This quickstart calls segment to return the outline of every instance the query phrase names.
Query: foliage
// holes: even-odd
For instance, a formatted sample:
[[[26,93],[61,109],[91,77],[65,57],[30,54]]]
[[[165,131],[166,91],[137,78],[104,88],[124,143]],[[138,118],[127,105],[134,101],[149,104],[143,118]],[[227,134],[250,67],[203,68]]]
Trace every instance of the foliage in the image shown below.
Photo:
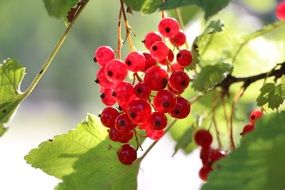
[[[59,19],[60,18],[66,18],[68,13],[70,9],[76,5],[79,1],[80,0],[43,0],[45,5],[45,7],[49,15]]]

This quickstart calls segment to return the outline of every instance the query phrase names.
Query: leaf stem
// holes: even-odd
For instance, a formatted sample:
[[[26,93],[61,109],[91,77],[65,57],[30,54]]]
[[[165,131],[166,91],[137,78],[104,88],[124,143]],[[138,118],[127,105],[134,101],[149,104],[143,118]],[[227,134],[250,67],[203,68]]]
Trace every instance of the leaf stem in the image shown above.
[[[23,99],[24,99],[30,95],[41,79],[45,73],[52,62],[54,58],[57,54],[62,46],[67,37],[67,36],[78,17],[81,13],[89,1],[90,0],[85,0],[81,5],[77,12],[76,13],[73,19],[68,26],[59,39],[50,55],[46,61],[43,65],[40,71],[37,75],[33,80],[30,85],[24,93],[23,95]]]

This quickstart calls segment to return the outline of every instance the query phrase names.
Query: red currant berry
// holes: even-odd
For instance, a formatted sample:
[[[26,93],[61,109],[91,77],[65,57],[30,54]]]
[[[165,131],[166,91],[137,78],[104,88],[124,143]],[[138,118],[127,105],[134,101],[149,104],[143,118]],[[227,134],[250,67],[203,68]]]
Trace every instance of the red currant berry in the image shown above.
[[[174,94],[179,95],[183,93],[185,91],[178,91],[174,89],[168,84],[167,89]]]
[[[281,2],[277,5],[275,12],[276,16],[279,20],[285,20],[285,1]]]
[[[194,137],[196,144],[200,145],[203,148],[209,148],[213,140],[212,136],[209,131],[208,131],[204,129],[201,129],[196,132]]]
[[[190,82],[190,79],[188,75],[183,71],[177,71],[173,73],[172,72],[172,76],[171,74],[169,81],[169,85],[175,90],[179,92],[182,91],[183,91],[187,88]]]
[[[209,159],[210,153],[212,149],[209,147],[205,147],[207,148],[202,148],[200,152],[200,158],[203,164],[204,165],[209,166],[211,165],[209,161]]]
[[[182,97],[179,97],[179,95],[176,99],[176,105],[172,111],[171,111],[170,115],[174,118],[181,119],[186,118],[189,114],[191,109],[191,105],[189,101],[188,101]]]
[[[184,67],[177,63],[175,63],[171,65],[172,72],[180,71],[184,71]]]
[[[170,63],[174,60],[174,55],[173,51],[169,49],[167,58],[165,60],[159,61],[160,64],[165,65],[169,64]]]
[[[164,70],[162,69],[158,66],[153,66],[146,71],[144,79],[144,83],[149,86],[150,89],[153,90],[158,91],[163,89],[167,86],[168,80],[168,73]]]
[[[135,125],[132,123],[127,114],[124,113],[120,115],[116,118],[115,123],[115,129],[121,133],[128,133],[135,128]]]
[[[217,149],[213,149],[211,152],[209,159],[211,163],[215,162],[225,157],[226,156],[225,152],[221,151]]]
[[[143,71],[145,72],[145,71],[155,65],[156,65],[156,60],[154,59],[153,58],[149,53],[143,53],[145,57],[146,61],[145,63],[145,67]]]
[[[189,50],[183,49],[185,50],[180,50],[177,55],[176,58],[177,62],[182,66],[184,67],[189,66],[192,62],[192,54]]]
[[[112,96],[113,91],[110,89],[104,89],[101,95],[100,96],[103,103],[107,106],[111,106],[115,104],[116,103],[116,99]]]
[[[148,50],[150,50],[152,45],[156,42],[158,41],[162,41],[162,39],[160,35],[156,32],[150,32],[148,33],[147,33],[143,42],[145,46]]]
[[[243,136],[251,132],[255,129],[255,126],[254,125],[250,123],[250,124],[245,125],[242,132],[239,134]]]
[[[155,60],[158,61],[162,61],[166,59],[169,53],[169,49],[165,43],[161,41],[157,41],[159,42],[156,42],[151,46],[150,53]]]
[[[133,72],[143,71],[145,67],[146,60],[144,55],[140,52],[136,51],[132,51],[134,52],[129,53],[126,58],[125,61],[126,64],[129,70]]]
[[[164,130],[153,130],[149,128],[146,128],[146,131],[147,137],[151,138],[152,140],[156,140],[156,141],[160,139],[164,134]]]
[[[99,84],[100,87],[107,88],[112,88],[116,85],[114,83],[110,82],[107,78],[105,74],[105,68],[103,68],[105,67],[101,68],[97,71],[96,78],[95,82]]]
[[[141,82],[137,84],[136,84],[134,88],[134,92],[137,97],[143,99],[148,99],[151,93],[151,91],[149,87],[145,83]]]
[[[113,95],[117,101],[121,104],[125,104],[129,102],[135,97],[134,90],[133,86],[130,83],[126,82],[118,82],[116,88],[114,90]]]
[[[203,166],[200,170],[199,172],[199,176],[201,180],[206,181],[207,181],[209,173],[213,170],[211,167],[207,166]]]
[[[119,114],[119,113],[115,108],[111,107],[106,107],[102,112],[100,115],[100,119],[102,124],[107,127],[109,128],[113,128],[115,123],[115,120]]]
[[[121,135],[116,129],[112,128],[111,127],[108,131],[109,137],[112,141],[117,142],[121,141],[120,140]]]
[[[112,82],[123,81],[126,77],[128,73],[126,64],[120,60],[116,59],[113,59],[106,64],[105,69],[105,74],[108,80]]]
[[[162,90],[158,92],[154,98],[154,101],[153,101],[155,109],[158,111],[163,113],[170,112],[175,108],[176,104],[176,98],[170,91],[166,90]]]
[[[179,47],[185,44],[186,40],[186,36],[184,32],[180,30],[173,38],[170,38],[170,41],[173,46]]]
[[[167,125],[167,119],[166,115],[160,112],[153,112],[151,115],[149,122],[151,124],[149,125],[150,129],[155,130],[160,130],[164,129]]]
[[[254,125],[256,121],[257,120],[263,116],[263,111],[260,109],[258,108],[254,110],[250,113],[249,119],[250,123],[252,123]]]
[[[164,18],[159,22],[158,27],[158,29],[161,34],[165,37],[167,37],[171,38],[175,36],[175,35],[179,33],[179,25],[178,21],[173,18]]]
[[[108,46],[101,46],[98,48],[97,49],[94,54],[94,61],[99,63],[101,66],[105,66],[109,61],[115,58],[115,54],[112,48]]]
[[[146,101],[142,99],[135,99],[137,100],[132,100],[129,104],[129,105],[127,109],[127,113],[129,117],[131,120],[132,121],[137,124],[140,123],[142,123],[149,119],[151,115],[151,108],[150,104]]]
[[[129,144],[125,144],[121,146],[117,152],[117,154],[119,161],[123,164],[127,165],[131,165],[137,158],[137,153],[135,149],[130,145]]]

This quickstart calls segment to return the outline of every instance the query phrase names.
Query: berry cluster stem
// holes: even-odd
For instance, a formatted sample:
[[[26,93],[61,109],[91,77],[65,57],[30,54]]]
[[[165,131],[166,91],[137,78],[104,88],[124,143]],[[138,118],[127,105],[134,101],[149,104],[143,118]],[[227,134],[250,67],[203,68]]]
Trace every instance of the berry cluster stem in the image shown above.
[[[119,15],[118,20],[117,36],[117,41],[118,39],[117,44],[117,55],[118,59],[121,59],[121,49],[122,45],[121,30],[121,24],[122,12],[122,8],[120,7]]]
[[[176,16],[180,25],[180,26],[184,28],[185,26],[182,15],[180,9],[176,8],[175,11]],[[187,49],[190,49],[190,46],[187,40],[186,39],[185,45]]]
[[[217,139],[219,148],[220,150],[222,147],[222,143],[220,137],[220,132],[217,124],[216,117],[216,110],[218,103],[217,105],[217,101],[214,100],[218,100],[216,98],[216,92],[214,91],[213,99],[212,112],[213,113],[212,116],[212,120],[216,134]]]
[[[66,29],[63,33],[58,41],[55,46],[50,55],[46,61],[43,65],[36,77],[33,80],[30,85],[24,93],[23,95],[24,99],[30,95],[41,79],[45,73],[52,62],[54,58],[57,54],[61,48],[69,33],[74,24],[81,13],[86,6],[89,1],[90,0],[85,0],[81,5],[74,17]]]
[[[120,0],[122,15],[123,13],[124,24],[125,26],[126,36],[129,46],[131,50],[131,51],[135,51],[136,49],[134,45],[133,46],[133,42],[131,36],[130,26],[129,26],[127,18],[126,13],[124,6],[124,4],[123,0]]]

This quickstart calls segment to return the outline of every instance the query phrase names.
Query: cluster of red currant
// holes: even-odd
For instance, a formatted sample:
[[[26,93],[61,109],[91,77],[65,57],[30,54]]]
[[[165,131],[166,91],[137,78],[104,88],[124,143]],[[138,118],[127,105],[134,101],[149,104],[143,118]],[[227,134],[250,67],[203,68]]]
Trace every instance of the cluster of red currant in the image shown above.
[[[180,28],[179,22],[172,18],[163,18],[158,25],[159,32],[151,32],[147,33],[143,41],[144,45],[148,50],[148,52],[133,51],[128,54],[124,60],[117,59],[114,50],[107,46],[101,46],[95,51],[94,60],[101,66],[97,73],[95,82],[99,84],[101,95],[101,100],[107,107],[101,112],[100,117],[102,124],[107,127],[110,139],[115,142],[128,143],[137,133],[137,129],[145,130],[147,137],[157,140],[162,136],[167,125],[167,114],[174,118],[179,119],[185,118],[189,115],[191,107],[190,102],[181,96],[182,92],[189,86],[190,78],[183,68],[189,66],[192,62],[192,53],[187,49],[180,49],[186,42],[186,36]],[[137,158],[136,151],[130,144],[123,144],[118,151],[118,157],[122,164],[130,165]],[[133,82],[131,83],[126,80],[128,75],[132,77]],[[173,46],[173,50],[169,49],[168,45]],[[112,106],[118,105],[119,110]],[[174,56],[174,50],[178,52]]]
[[[212,166],[214,163],[215,162],[226,156],[225,152],[218,149],[214,149],[210,147],[212,143],[213,138],[209,131],[208,131],[204,129],[199,129],[195,134],[194,139],[196,143],[197,144],[201,146],[200,158],[202,162],[203,165],[199,172],[199,176],[202,180],[206,181],[208,177],[208,174],[213,170]]]
[[[249,119],[249,123],[244,126],[243,131],[239,134],[243,136],[248,133],[254,130],[255,128],[255,124],[256,120],[262,117],[263,115],[262,109],[256,108],[258,109],[253,110],[250,114]]]

